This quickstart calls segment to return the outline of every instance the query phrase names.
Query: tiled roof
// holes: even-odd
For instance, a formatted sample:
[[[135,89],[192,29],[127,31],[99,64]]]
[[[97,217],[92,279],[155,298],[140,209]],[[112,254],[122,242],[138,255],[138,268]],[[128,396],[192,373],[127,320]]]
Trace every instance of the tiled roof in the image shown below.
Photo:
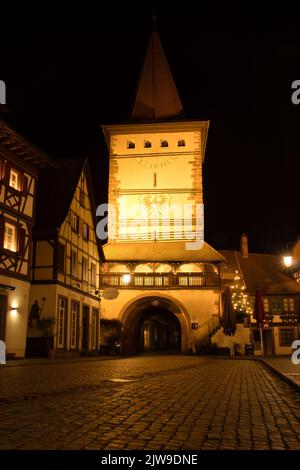
[[[251,294],[255,294],[256,288],[260,288],[263,294],[300,293],[300,285],[290,276],[286,273],[282,263],[281,257],[277,255],[250,253],[248,257],[243,257],[240,252],[227,250],[220,250],[220,253],[224,256],[225,260],[221,268],[221,276],[224,282],[234,279],[236,269],[241,274],[244,280],[247,290]]]
[[[201,250],[186,250],[186,241],[176,241],[164,242],[146,241],[144,242],[131,242],[109,243],[103,246],[105,258],[108,261],[174,261],[191,262],[202,261],[204,262],[223,261],[223,256],[209,245],[205,241]]]

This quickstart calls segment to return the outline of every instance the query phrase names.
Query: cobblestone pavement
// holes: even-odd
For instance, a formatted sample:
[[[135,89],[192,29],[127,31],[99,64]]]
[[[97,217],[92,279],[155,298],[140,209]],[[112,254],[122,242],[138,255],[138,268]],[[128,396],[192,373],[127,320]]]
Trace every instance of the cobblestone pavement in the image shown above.
[[[215,359],[178,356],[156,356],[84,363],[81,368],[80,363],[43,366],[1,368],[0,380],[4,385],[0,402],[0,449],[107,449],[111,450],[126,449],[165,449],[169,450],[188,449],[198,450],[233,449],[300,449],[300,395],[258,361]],[[30,381],[35,379],[33,396],[27,393]],[[22,382],[27,374],[28,379],[22,389]]]

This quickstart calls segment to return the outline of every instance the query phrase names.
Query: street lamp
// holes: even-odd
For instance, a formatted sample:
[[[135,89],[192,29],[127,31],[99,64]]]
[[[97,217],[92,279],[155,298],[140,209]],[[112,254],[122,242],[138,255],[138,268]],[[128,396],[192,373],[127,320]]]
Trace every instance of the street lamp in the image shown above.
[[[283,262],[286,267],[291,267],[293,262],[293,257],[289,255],[285,255],[284,257],[283,255]]]
[[[129,274],[124,274],[122,277],[123,283],[125,284],[129,284],[131,280],[131,275]]]
[[[290,268],[293,264],[293,249],[295,245],[295,243],[294,242],[290,242],[288,243],[287,243],[283,254],[282,257],[282,261],[284,265],[286,268]]]

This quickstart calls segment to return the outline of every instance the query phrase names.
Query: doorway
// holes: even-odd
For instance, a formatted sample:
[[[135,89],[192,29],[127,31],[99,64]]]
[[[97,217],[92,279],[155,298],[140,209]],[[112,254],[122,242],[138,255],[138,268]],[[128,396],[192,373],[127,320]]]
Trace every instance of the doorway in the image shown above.
[[[83,305],[82,316],[82,351],[84,352],[88,352],[89,350],[89,339],[90,319],[90,310],[89,306],[85,305]]]
[[[273,341],[273,336],[272,329],[263,329],[263,339],[264,355],[268,355],[266,356],[272,355],[274,354]]]

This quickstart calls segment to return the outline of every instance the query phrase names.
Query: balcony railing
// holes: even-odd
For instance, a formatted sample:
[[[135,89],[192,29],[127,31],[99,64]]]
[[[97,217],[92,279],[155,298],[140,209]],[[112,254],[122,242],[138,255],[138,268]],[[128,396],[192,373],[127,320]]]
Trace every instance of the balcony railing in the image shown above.
[[[191,273],[180,273],[176,274],[162,273],[154,273],[144,274],[136,273],[131,275],[129,281],[123,273],[116,273],[112,274],[105,274],[100,276],[100,285],[102,288],[107,287],[130,288],[134,289],[139,288],[147,289],[156,288],[176,289],[177,288],[212,288],[220,286],[220,280],[218,275],[213,274]]]

